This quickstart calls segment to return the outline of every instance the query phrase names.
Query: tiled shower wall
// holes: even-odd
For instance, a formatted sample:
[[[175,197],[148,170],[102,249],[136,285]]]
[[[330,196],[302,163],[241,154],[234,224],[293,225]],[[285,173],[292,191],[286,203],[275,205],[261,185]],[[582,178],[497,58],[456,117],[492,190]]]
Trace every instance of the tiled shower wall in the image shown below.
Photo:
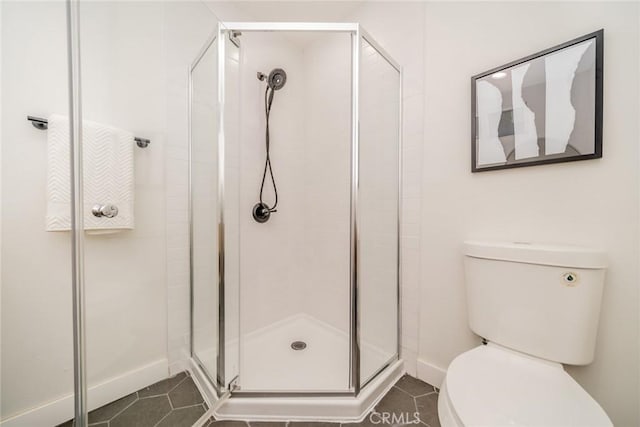
[[[299,290],[305,279],[300,239],[304,231],[303,219],[305,215],[304,206],[300,201],[305,193],[304,183],[299,179],[305,172],[302,160],[303,146],[303,114],[301,89],[305,86],[301,77],[303,65],[298,48],[278,33],[261,34],[247,32],[240,37],[242,60],[239,91],[241,106],[240,139],[229,144],[239,144],[241,174],[226,181],[236,181],[240,201],[240,210],[234,214],[240,226],[239,239],[239,273],[243,279],[240,288],[242,309],[240,321],[243,335],[262,328],[303,311],[302,296]],[[279,195],[277,210],[267,224],[259,224],[251,218],[251,209],[258,199],[265,158],[265,123],[264,100],[265,83],[256,78],[257,72],[269,73],[275,67],[283,68],[288,74],[285,88],[275,93],[270,116],[270,135],[274,148],[271,153],[273,169]],[[266,178],[263,199],[271,207],[275,199],[270,178]]]

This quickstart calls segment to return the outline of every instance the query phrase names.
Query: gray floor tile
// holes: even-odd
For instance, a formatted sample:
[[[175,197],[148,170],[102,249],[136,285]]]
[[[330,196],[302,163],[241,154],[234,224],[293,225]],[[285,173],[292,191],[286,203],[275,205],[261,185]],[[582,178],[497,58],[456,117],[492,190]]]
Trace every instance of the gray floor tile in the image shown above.
[[[187,377],[186,372],[181,372],[171,377],[144,388],[138,392],[140,397],[146,397],[164,394],[166,394]]]
[[[167,396],[164,395],[160,396],[140,399],[110,421],[110,427],[152,427],[168,414],[172,409]]]
[[[434,391],[431,385],[408,375],[404,375],[395,385],[397,387],[401,389],[409,394],[414,397],[430,393]]]
[[[196,406],[188,407],[172,410],[156,427],[191,427],[205,412],[205,411],[201,404]]]
[[[109,427],[109,423],[107,422],[101,422],[99,423],[91,423],[90,422],[89,427]]]
[[[75,425],[72,419],[68,421],[63,423],[56,426],[57,427],[73,427]]]
[[[440,427],[438,416],[437,406],[438,394],[434,392],[433,393],[415,398],[417,408],[420,414],[421,421],[431,427]]]
[[[169,398],[171,399],[171,403],[174,409],[203,403],[204,400],[191,377],[188,377],[172,390],[169,394]]]
[[[90,424],[108,421],[127,407],[137,400],[137,393],[133,393],[122,398],[94,410],[89,413],[89,422]]]
[[[384,415],[384,413],[392,413],[398,416],[401,414],[410,414],[412,415],[417,411],[416,404],[413,397],[407,393],[395,387],[393,387],[375,407],[375,411]]]

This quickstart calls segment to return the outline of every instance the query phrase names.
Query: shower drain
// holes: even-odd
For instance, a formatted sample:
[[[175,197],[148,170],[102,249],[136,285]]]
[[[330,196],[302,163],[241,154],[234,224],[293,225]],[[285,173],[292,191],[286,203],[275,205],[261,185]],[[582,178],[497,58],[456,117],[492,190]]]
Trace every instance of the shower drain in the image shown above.
[[[294,350],[304,350],[307,346],[307,344],[305,342],[301,341],[295,341],[291,343],[291,348]]]

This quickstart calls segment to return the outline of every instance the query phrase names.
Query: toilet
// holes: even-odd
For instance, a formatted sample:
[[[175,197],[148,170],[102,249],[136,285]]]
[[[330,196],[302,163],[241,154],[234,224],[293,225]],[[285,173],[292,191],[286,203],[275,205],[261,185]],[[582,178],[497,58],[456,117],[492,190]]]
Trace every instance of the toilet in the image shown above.
[[[469,327],[473,332],[483,338],[483,344],[456,357],[449,366],[438,397],[439,416],[442,427],[475,426],[513,426],[560,427],[613,426],[601,406],[563,369],[563,364],[586,365],[593,361],[600,308],[606,268],[606,255],[600,251],[579,247],[567,246],[469,241],[464,243],[464,263]]]

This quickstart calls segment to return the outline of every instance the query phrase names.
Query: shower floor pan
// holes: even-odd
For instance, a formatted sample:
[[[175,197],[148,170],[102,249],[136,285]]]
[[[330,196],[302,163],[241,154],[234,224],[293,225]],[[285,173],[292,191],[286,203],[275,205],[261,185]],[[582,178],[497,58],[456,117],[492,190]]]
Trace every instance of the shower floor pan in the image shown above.
[[[246,335],[242,351],[240,388],[242,392],[265,393],[259,396],[233,395],[211,414],[220,420],[255,420],[360,421],[404,372],[402,361],[394,361],[362,390],[357,397],[343,396],[322,396],[268,397],[267,392],[336,392],[347,389],[349,372],[349,335],[307,314],[301,313],[279,321]],[[390,356],[379,349],[366,343],[361,343],[362,361],[361,370],[367,378],[388,362]],[[302,350],[293,350],[291,344],[302,340],[307,346]],[[216,408],[215,402],[208,402],[210,407]],[[204,391],[206,396],[214,396],[211,392]],[[199,381],[200,386],[207,381]],[[194,377],[199,377],[196,370]]]

